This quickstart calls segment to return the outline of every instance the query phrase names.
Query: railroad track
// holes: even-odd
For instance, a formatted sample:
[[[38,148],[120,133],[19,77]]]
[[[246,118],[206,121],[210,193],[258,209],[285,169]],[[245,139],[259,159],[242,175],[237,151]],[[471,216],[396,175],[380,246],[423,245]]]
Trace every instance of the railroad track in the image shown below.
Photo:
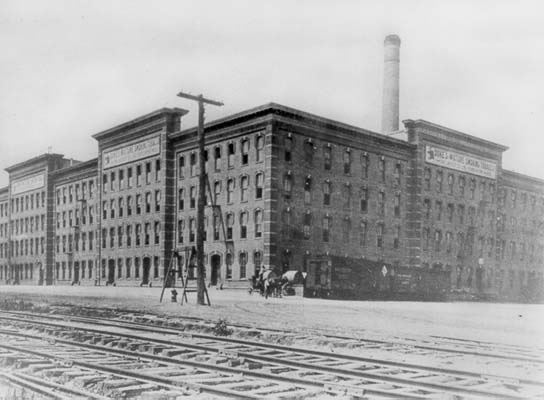
[[[298,332],[259,328],[258,330],[245,325],[231,325],[246,342],[249,334],[256,334],[258,338],[268,335],[268,341],[287,340],[297,347],[328,348],[332,351],[363,355],[368,358],[396,362],[400,359],[417,364],[431,365],[435,367],[447,369],[454,365],[468,371],[472,371],[476,377],[482,373],[495,374],[499,371],[511,378],[523,380],[531,379],[538,380],[544,376],[544,353],[542,349],[452,338],[432,337],[399,337],[386,339],[369,338],[367,333],[364,338],[333,335],[302,335]],[[195,317],[183,317],[182,322],[139,313],[116,310],[116,317],[92,317],[94,322],[99,318],[102,324],[124,324],[124,326],[147,329],[196,330],[210,331],[214,324]],[[95,313],[104,314],[104,309],[86,308],[77,308],[76,313]],[[66,314],[51,316],[51,318],[62,319],[67,318]],[[86,321],[71,313],[69,317]],[[54,311],[66,312],[71,310],[60,308]],[[194,334],[198,337],[198,332]]]
[[[25,352],[29,349],[12,344],[12,340],[39,342],[36,357],[59,359],[59,354],[69,354],[56,347],[69,346],[75,352],[90,352],[78,355],[77,360],[84,360],[98,353],[117,363],[134,361],[152,363],[138,367],[149,381],[150,375],[144,372],[151,368],[157,380],[145,382],[163,390],[172,390],[190,381],[192,390],[215,394],[222,397],[270,398],[295,398],[314,397],[319,394],[333,396],[346,393],[364,398],[400,398],[404,399],[453,398],[482,398],[507,399],[544,398],[544,383],[539,381],[486,375],[465,371],[360,357],[231,338],[221,338],[210,335],[186,333],[176,329],[153,326],[147,324],[99,318],[64,316],[42,316],[25,313],[4,313],[0,315],[4,327],[11,327],[0,332],[9,344],[0,344],[0,350]],[[184,374],[165,380],[164,374],[180,368],[193,370],[189,381]],[[74,361],[76,367],[94,368],[89,361]],[[225,386],[229,389],[223,393],[211,392]],[[60,358],[67,363],[73,356]],[[109,372],[123,377],[120,371]],[[143,379],[140,375],[130,379]]]

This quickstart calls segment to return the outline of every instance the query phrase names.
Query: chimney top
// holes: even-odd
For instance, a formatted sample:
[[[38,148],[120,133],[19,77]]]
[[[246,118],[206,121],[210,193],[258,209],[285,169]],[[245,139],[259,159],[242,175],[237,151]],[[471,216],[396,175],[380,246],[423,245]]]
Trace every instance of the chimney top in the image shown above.
[[[401,42],[401,41],[399,36],[395,34],[389,34],[391,35],[387,35],[384,41],[384,44],[393,44],[399,46],[400,46]]]

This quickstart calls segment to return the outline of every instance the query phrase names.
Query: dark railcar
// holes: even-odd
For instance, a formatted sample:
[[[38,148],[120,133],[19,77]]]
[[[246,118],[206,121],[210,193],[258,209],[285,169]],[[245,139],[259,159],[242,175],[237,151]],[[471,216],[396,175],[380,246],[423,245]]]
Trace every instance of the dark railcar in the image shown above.
[[[421,268],[412,268],[396,266],[376,261],[334,256],[325,256],[307,259],[306,267],[305,296],[310,297],[317,297],[351,299],[381,299],[404,300],[444,300],[449,288],[450,275],[449,271]]]

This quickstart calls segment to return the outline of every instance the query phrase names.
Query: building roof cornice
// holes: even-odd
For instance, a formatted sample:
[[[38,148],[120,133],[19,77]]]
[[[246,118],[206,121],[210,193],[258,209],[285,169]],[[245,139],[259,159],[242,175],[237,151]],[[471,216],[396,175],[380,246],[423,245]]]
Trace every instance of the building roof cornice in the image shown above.
[[[508,147],[494,142],[483,139],[449,128],[437,124],[421,119],[414,120],[410,119],[407,119],[402,121],[406,128],[409,129],[417,128],[428,131],[438,131],[449,136],[452,136],[457,139],[489,148],[502,152],[508,150]]]
[[[18,169],[25,167],[45,161],[46,161],[51,158],[61,158],[65,155],[61,154],[51,153],[46,153],[27,160],[21,162],[5,168],[5,172],[6,170],[9,174],[10,173]]]
[[[205,129],[211,131],[238,124],[253,119],[269,114],[285,117],[324,129],[360,135],[364,135],[376,138],[376,139],[389,141],[400,144],[405,146],[410,145],[406,141],[388,136],[330,119],[272,102],[218,119],[205,124]],[[192,127],[169,135],[169,139],[176,139],[187,135],[196,134],[197,127]]]
[[[91,136],[96,140],[100,140],[108,137],[125,130],[131,129],[154,120],[160,120],[160,119],[170,115],[181,117],[187,114],[189,111],[181,108],[162,108],[152,112],[126,122],[109,129],[99,132]]]

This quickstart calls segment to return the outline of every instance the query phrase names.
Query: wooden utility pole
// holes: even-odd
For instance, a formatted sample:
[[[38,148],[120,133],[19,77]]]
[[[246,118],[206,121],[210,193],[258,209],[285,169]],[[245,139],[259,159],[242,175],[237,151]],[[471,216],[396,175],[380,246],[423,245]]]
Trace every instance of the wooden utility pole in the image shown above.
[[[205,272],[204,261],[204,221],[205,199],[206,185],[205,156],[204,113],[204,104],[209,104],[217,106],[223,106],[222,102],[204,98],[202,94],[196,96],[182,92],[176,96],[199,102],[198,103],[198,143],[199,165],[199,184],[197,210],[197,235],[196,242],[197,264],[197,303],[200,305],[205,305],[205,281],[204,276]]]

